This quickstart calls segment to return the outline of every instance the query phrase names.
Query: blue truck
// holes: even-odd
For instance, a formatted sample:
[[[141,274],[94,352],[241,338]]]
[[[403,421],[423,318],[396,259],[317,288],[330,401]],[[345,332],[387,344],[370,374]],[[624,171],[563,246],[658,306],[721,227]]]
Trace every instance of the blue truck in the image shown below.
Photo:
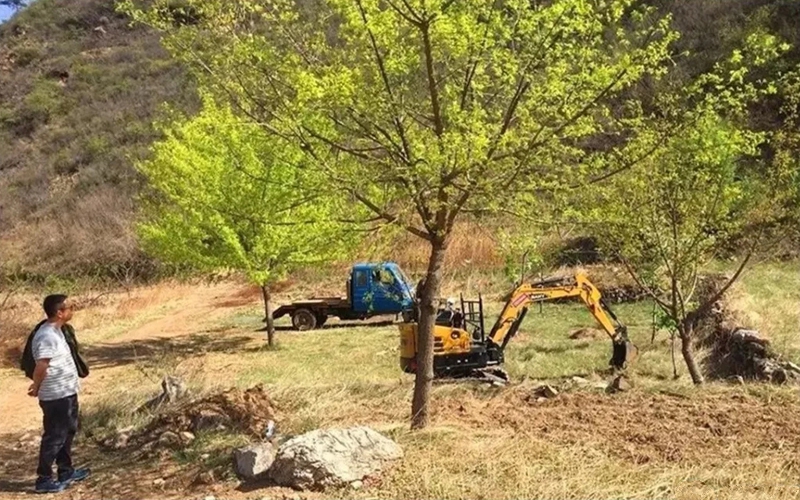
[[[378,263],[358,263],[353,266],[346,284],[347,297],[314,297],[278,307],[273,313],[274,320],[289,314],[294,330],[305,331],[320,327],[331,317],[336,317],[342,320],[364,320],[374,316],[391,315],[401,315],[406,322],[412,318],[415,304],[415,288],[400,267],[395,262],[382,262]]]

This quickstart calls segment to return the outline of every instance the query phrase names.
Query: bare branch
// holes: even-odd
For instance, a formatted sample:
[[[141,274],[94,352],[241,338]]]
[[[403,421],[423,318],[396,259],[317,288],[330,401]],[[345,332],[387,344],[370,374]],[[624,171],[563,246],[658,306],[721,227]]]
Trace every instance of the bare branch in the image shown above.
[[[395,215],[385,211],[369,199],[360,193],[354,190],[348,190],[352,195],[368,208],[381,218],[390,223],[396,223],[399,218]],[[430,235],[424,231],[411,225],[403,225],[404,229],[410,233],[430,242]]]
[[[649,287],[642,281],[638,274],[624,257],[618,254],[619,257],[629,274],[639,287],[647,293],[665,312],[669,314],[671,308],[669,304],[665,302]]]

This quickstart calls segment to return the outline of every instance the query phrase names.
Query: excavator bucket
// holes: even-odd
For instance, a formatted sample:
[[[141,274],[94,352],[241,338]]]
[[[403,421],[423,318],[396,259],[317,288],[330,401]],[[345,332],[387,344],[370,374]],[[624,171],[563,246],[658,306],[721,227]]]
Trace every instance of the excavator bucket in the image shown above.
[[[612,357],[609,364],[616,369],[624,369],[634,362],[638,356],[638,348],[626,338],[622,339],[617,339],[613,341],[613,350]]]

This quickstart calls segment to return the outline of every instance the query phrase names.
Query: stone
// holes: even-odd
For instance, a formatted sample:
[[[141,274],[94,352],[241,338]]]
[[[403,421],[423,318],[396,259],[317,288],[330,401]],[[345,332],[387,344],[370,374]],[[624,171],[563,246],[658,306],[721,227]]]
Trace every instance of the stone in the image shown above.
[[[359,480],[357,480],[352,482],[351,481],[350,485],[354,490],[358,490],[362,488],[363,486],[363,482]]]
[[[207,496],[203,499],[206,500],[216,500],[214,496]]]
[[[316,430],[290,439],[281,446],[270,471],[270,477],[279,485],[303,490],[308,489],[324,489],[328,487],[343,487],[380,472],[386,463],[403,457],[403,451],[399,445],[371,428],[360,426],[343,429]]]
[[[544,384],[534,389],[533,393],[536,397],[552,398],[556,397],[559,393],[558,390],[551,386],[546,384]]]
[[[153,481],[153,485],[156,486],[161,486],[165,484],[165,480],[162,478],[158,478]]]
[[[171,431],[166,431],[159,436],[159,445],[167,447],[178,447],[181,443],[181,438],[175,433]]]
[[[260,476],[269,470],[275,460],[276,451],[271,443],[258,443],[234,450],[233,457],[235,470],[238,475],[246,479],[253,479]]]
[[[579,376],[572,376],[570,380],[575,384],[580,386],[584,386],[590,384],[589,380]]]
[[[632,385],[628,379],[623,375],[619,375],[609,384],[608,388],[610,392],[624,392],[630,390],[632,387]]]
[[[180,438],[182,442],[186,444],[190,443],[195,440],[195,436],[192,432],[184,431],[180,433]]]
[[[209,470],[210,471],[205,471],[201,473],[197,477],[197,482],[201,484],[208,485],[212,485],[215,481],[215,477],[213,471]]]

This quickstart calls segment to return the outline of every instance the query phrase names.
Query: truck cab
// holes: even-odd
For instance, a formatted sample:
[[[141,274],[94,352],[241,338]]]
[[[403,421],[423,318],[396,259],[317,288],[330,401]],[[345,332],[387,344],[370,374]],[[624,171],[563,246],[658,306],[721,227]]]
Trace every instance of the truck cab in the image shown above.
[[[361,263],[353,266],[348,283],[348,297],[352,312],[358,315],[365,315],[370,316],[386,314],[397,314],[413,309],[414,289],[408,279],[397,264],[392,262],[382,263]]]
[[[277,319],[285,315],[290,315],[294,329],[303,331],[321,327],[329,317],[337,317],[343,320],[363,320],[374,316],[403,314],[404,319],[409,318],[414,308],[414,287],[400,267],[395,262],[378,262],[376,263],[358,263],[352,267],[346,285],[346,297],[315,297],[280,306],[273,313],[273,318]]]

